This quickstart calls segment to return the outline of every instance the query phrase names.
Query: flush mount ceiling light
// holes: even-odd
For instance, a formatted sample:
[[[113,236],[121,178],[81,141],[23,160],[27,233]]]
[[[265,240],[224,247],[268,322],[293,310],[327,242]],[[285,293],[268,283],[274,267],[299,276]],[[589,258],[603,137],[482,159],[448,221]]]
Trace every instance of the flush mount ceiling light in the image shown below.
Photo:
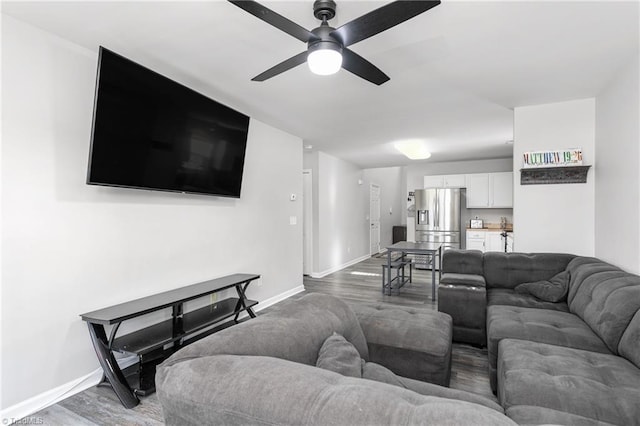
[[[427,149],[425,142],[422,140],[415,139],[411,140],[399,141],[394,143],[394,147],[400,152],[406,156],[410,159],[414,160],[418,160],[427,159],[431,157],[431,153]]]

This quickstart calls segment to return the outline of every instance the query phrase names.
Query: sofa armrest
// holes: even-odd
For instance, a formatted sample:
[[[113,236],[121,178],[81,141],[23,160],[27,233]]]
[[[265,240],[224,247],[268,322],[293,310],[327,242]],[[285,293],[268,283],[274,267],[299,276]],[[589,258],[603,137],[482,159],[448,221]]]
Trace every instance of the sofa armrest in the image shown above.
[[[157,394],[167,426],[234,425],[250,424],[263,425],[291,425],[314,424],[357,425],[390,424],[399,425],[432,424],[483,424],[499,426],[516,425],[500,411],[477,403],[467,394],[466,400],[450,399],[460,397],[443,389],[443,398],[436,391],[434,396],[422,395],[411,390],[369,380],[342,376],[337,373],[298,363],[270,357],[252,356],[218,355],[192,359],[184,359],[177,363],[159,365],[156,377]]]
[[[443,279],[449,274],[445,274],[438,287],[438,311],[446,313],[452,317],[453,325],[453,341],[473,344],[482,346],[486,346],[486,311],[487,299],[484,279],[470,278],[479,276],[463,274],[467,277],[457,276],[447,282]]]
[[[441,278],[439,282],[441,286],[442,285],[457,285],[473,287],[479,287],[486,288],[486,283],[485,278],[481,275],[472,274],[452,273],[443,273]]]

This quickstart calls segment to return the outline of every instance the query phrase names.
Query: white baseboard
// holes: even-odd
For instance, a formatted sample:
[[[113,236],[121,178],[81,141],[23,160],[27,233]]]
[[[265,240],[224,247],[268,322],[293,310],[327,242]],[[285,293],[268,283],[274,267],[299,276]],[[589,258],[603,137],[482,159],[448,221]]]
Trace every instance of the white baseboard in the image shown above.
[[[33,414],[47,407],[55,404],[69,397],[94,386],[98,384],[102,377],[102,369],[96,369],[96,370],[84,376],[42,393],[24,401],[2,410],[0,415],[2,424],[10,424]]]
[[[325,276],[343,269],[365,260],[372,256],[368,254],[352,260],[348,262],[343,264],[321,272],[314,272],[309,275],[313,278],[321,278],[325,277]]]
[[[3,424],[10,424],[33,414],[45,408],[83,391],[96,385],[102,380],[102,369],[96,369],[96,370],[84,376],[50,390],[44,392],[29,399],[2,410],[0,414],[0,422]],[[254,309],[254,311],[259,311],[275,304],[305,290],[303,284],[285,292],[260,302]],[[240,318],[248,316],[245,312]]]
[[[259,304],[255,306],[254,311],[258,312],[281,301],[286,299],[305,290],[304,285],[301,285],[296,287],[285,292],[260,302]]]

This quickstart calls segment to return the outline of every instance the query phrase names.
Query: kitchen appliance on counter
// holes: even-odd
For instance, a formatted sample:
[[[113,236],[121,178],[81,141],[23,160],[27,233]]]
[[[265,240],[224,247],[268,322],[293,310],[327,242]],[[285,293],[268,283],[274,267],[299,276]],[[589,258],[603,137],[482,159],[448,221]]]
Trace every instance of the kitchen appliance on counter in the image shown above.
[[[460,248],[460,227],[461,220],[460,189],[440,188],[432,188],[415,190],[415,242],[426,242],[443,243],[443,250],[451,248]],[[425,256],[418,256],[413,260],[417,269],[428,269],[428,263]]]

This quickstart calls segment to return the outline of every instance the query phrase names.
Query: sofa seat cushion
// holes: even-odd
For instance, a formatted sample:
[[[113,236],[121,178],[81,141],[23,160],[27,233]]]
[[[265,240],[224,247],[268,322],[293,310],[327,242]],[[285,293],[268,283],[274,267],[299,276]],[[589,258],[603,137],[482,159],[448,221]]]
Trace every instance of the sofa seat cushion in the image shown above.
[[[523,405],[518,406],[513,406],[506,410],[506,414],[517,423],[523,425],[568,425],[591,426],[616,426],[610,423],[592,419],[582,416],[542,407]]]
[[[425,382],[415,380],[396,375],[392,372],[384,367],[374,363],[369,362],[363,364],[362,374],[362,378],[389,384],[413,391],[422,395],[429,396],[435,396],[459,400],[476,403],[498,411],[503,412],[502,407],[496,402],[486,397],[469,392],[449,388]]]
[[[452,321],[451,316],[440,312],[381,304],[375,305],[351,303],[351,307],[359,321],[368,345],[369,361],[380,364],[401,376],[446,386],[449,384],[451,371]]]
[[[640,370],[627,360],[619,356],[526,341],[509,339],[501,340],[499,347],[498,390],[499,400],[505,409],[520,405],[532,405],[565,412],[608,423],[624,425],[637,424],[640,420]]]
[[[530,294],[523,294],[517,293],[513,290],[509,289],[499,289],[489,289],[487,292],[487,305],[504,305],[543,309],[555,310],[565,312],[570,312],[566,302],[560,302],[556,303],[543,301]]]
[[[491,386],[495,391],[496,379],[496,372],[498,353],[498,344],[502,339],[511,338],[587,350],[604,353],[611,353],[603,341],[590,329],[588,325],[575,315],[571,313],[551,310],[501,305],[488,306],[487,313],[487,339]]]

